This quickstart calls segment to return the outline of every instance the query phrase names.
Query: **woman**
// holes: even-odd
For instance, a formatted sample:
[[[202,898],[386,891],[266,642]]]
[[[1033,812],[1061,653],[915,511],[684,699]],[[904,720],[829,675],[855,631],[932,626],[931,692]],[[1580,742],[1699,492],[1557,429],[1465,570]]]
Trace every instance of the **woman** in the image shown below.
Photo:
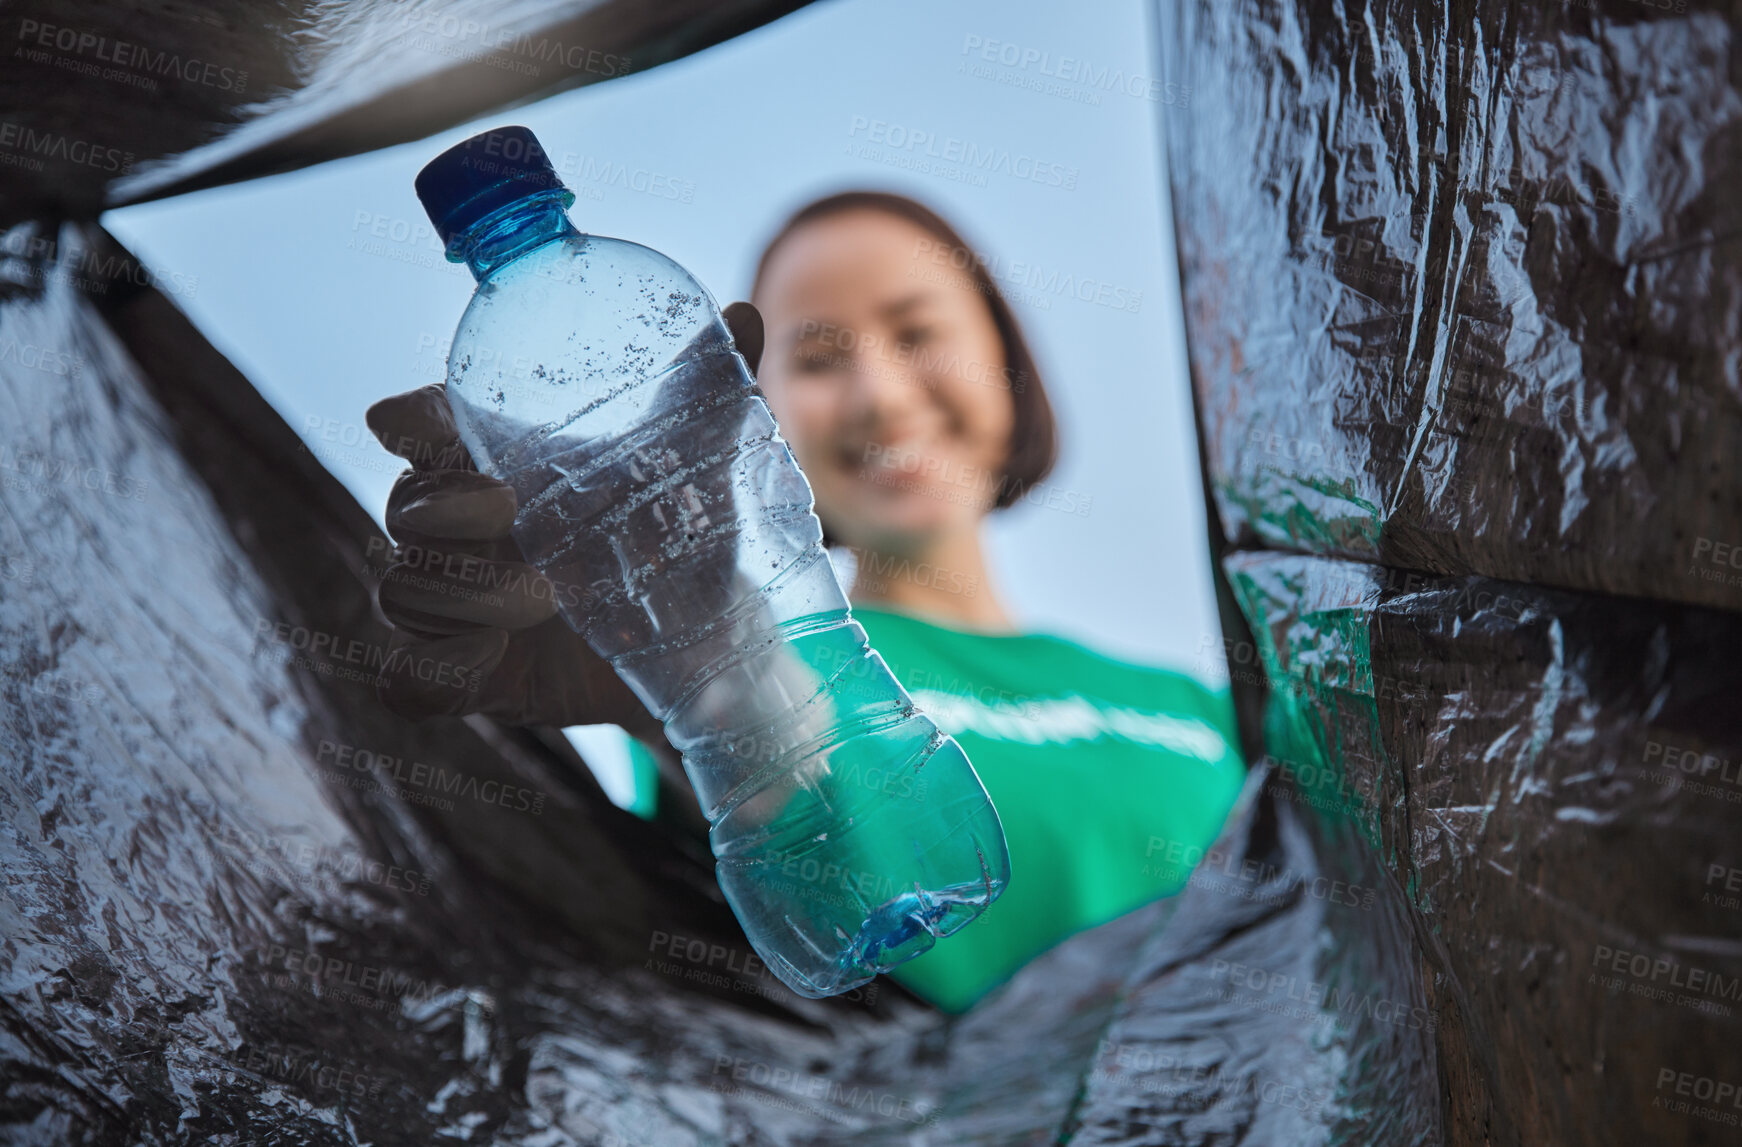
[[[915,201],[884,193],[852,192],[821,199],[798,211],[767,244],[757,270],[751,302],[726,308],[728,321],[814,491],[826,539],[854,557],[853,612],[902,685],[966,750],[1001,815],[1011,856],[1012,881],[999,900],[970,925],[890,975],[943,1010],[961,1012],[1031,958],[1069,936],[1177,891],[1219,830],[1244,778],[1226,698],[1179,674],[1120,662],[1058,637],[1024,632],[1004,603],[986,561],[982,531],[987,515],[1029,496],[1055,464],[1057,437],[1053,413],[1016,320],[985,269],[952,226]],[[506,535],[515,507],[509,488],[467,470],[438,387],[383,400],[368,415],[383,443],[415,463],[390,495],[387,524],[408,559],[387,572],[379,598],[400,643],[481,674],[476,692],[395,677],[382,696],[406,715],[478,711],[519,723],[622,724],[678,777],[657,723],[555,613],[548,587],[481,603],[431,551],[492,562],[489,585],[539,585]]]

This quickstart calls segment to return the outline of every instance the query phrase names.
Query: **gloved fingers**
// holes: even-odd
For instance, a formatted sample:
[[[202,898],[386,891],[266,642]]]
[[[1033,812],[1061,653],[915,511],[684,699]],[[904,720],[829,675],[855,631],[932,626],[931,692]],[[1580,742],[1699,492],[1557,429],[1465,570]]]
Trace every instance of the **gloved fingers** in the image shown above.
[[[424,470],[414,469],[403,473],[390,491],[385,517],[389,533],[402,543],[411,544],[411,534],[419,541],[485,541],[508,537],[517,509],[516,496],[512,486],[471,470],[452,469]]]
[[[402,474],[389,495],[386,518],[396,544],[391,564],[382,574],[377,599],[387,620],[419,637],[436,638],[461,633],[482,625],[519,629],[546,619],[555,612],[549,584],[525,564],[509,532],[516,512],[513,488],[470,470],[412,470]]]
[[[482,625],[507,630],[521,630],[548,620],[557,613],[556,594],[551,582],[524,561],[506,561],[405,547],[400,551],[406,559],[385,570],[377,597],[383,614],[398,627],[429,633],[457,632],[463,627]]]
[[[757,373],[765,342],[765,332],[763,320],[757,308],[749,302],[740,301],[729,304],[722,312],[737,349],[748,365],[753,376]]]
[[[461,442],[445,394],[445,383],[435,383],[380,400],[365,412],[366,423],[382,445],[392,453],[409,461],[416,470],[475,470],[475,465]]]
[[[377,696],[387,708],[405,718],[418,719],[441,715],[461,715],[479,710],[482,703],[482,686],[503,659],[508,647],[508,635],[500,629],[482,629],[434,641],[420,641],[396,632],[377,685]]]

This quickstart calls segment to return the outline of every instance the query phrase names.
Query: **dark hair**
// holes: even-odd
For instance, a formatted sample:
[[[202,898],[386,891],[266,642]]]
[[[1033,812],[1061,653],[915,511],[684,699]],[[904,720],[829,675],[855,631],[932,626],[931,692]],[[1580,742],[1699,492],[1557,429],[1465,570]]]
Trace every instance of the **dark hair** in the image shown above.
[[[753,279],[752,296],[759,289],[772,254],[791,233],[807,223],[854,210],[880,211],[915,224],[949,246],[951,267],[966,272],[988,306],[1004,350],[1007,381],[1014,405],[1012,440],[999,485],[995,509],[1007,508],[1052,471],[1058,457],[1058,433],[1055,415],[1018,321],[981,260],[952,226],[934,211],[909,197],[887,192],[852,190],[820,198],[795,211],[765,245]],[[958,267],[958,256],[967,266]]]

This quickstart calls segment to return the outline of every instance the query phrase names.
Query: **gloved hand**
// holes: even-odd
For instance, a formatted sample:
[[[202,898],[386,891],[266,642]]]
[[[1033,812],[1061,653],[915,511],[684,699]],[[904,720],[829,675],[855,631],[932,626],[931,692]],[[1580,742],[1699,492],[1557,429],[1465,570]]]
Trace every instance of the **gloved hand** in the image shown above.
[[[478,473],[459,437],[441,383],[382,399],[366,412],[366,422],[385,448],[413,463],[390,491],[385,520],[397,547],[378,591],[378,605],[394,628],[380,698],[393,711],[411,718],[480,713],[514,724],[617,724],[644,740],[661,736],[660,724],[605,662],[557,615],[557,588],[529,564],[509,533],[517,508],[513,487]],[[738,349],[754,373],[764,342],[761,316],[749,303],[733,303],[723,312]]]

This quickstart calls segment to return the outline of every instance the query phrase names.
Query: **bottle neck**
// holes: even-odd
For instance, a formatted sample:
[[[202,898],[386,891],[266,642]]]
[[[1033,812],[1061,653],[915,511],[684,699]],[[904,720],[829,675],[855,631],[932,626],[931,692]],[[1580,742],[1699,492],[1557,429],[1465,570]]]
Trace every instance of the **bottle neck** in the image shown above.
[[[567,218],[566,207],[573,202],[573,194],[562,189],[527,197],[493,212],[453,238],[448,247],[448,259],[465,262],[476,280],[480,281],[506,264],[554,239],[579,233]]]

